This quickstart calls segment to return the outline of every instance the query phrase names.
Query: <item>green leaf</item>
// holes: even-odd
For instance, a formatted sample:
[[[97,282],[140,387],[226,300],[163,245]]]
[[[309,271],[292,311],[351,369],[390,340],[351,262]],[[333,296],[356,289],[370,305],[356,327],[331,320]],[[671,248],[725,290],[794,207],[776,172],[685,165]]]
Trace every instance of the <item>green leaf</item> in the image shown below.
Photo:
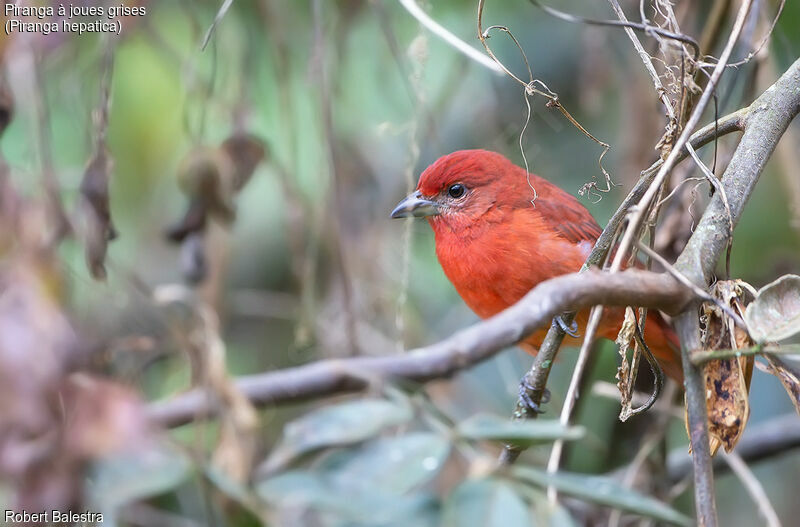
[[[105,525],[113,525],[116,521],[116,513],[119,507],[138,500],[161,494],[174,489],[186,480],[191,473],[192,465],[188,457],[175,447],[164,444],[148,445],[136,451],[119,454],[95,462],[91,468],[87,484],[88,498],[95,510],[103,514]]]
[[[299,507],[335,513],[340,518],[356,521],[361,525],[379,525],[406,520],[415,514],[422,523],[437,524],[430,519],[438,516],[438,505],[436,500],[427,493],[409,495],[410,492],[431,480],[443,466],[450,451],[449,439],[430,432],[420,432],[394,437],[377,439],[357,447],[335,452],[323,458],[314,471],[291,471],[261,482],[256,487],[258,495],[276,507]]]
[[[290,509],[303,508],[334,513],[343,519],[371,525],[383,525],[417,515],[429,515],[436,502],[432,495],[424,493],[407,496],[400,496],[377,492],[366,489],[355,491],[339,486],[329,473],[297,470],[287,472],[256,484],[256,493],[274,507]]]
[[[499,480],[491,479],[465,481],[450,494],[445,502],[442,524],[449,527],[527,527],[535,525],[527,504],[516,492],[510,484]]]
[[[296,470],[297,471],[289,471],[256,484],[256,493],[268,502],[287,507],[312,507],[325,508],[349,513],[348,502],[343,503],[326,477],[322,474],[316,472]]]
[[[450,453],[450,442],[445,438],[437,434],[428,432],[418,432],[395,437],[381,438],[371,441],[358,449],[337,453],[325,461],[323,466],[340,487],[356,490],[368,490],[400,495],[405,494],[430,480],[440,471]]]
[[[785,275],[760,289],[755,299],[747,307],[745,313],[745,319],[751,336],[758,342],[780,341],[790,337],[800,332],[800,276],[794,275]]]
[[[578,527],[578,524],[568,511],[559,503],[551,503],[545,494],[529,487],[527,487],[531,492],[529,497],[532,501],[536,516],[541,525],[549,527]]]
[[[511,470],[511,474],[519,480],[540,487],[551,485],[560,492],[581,499],[677,525],[692,525],[692,520],[659,500],[646,496],[624,487],[612,479],[605,477],[560,472],[553,474],[527,467],[516,467]]]
[[[533,444],[551,442],[559,439],[568,440],[580,439],[584,434],[584,429],[580,427],[567,427],[554,420],[523,420],[513,421],[507,418],[488,414],[478,414],[460,423],[457,428],[457,434],[462,438],[472,440],[485,440],[500,441],[520,446],[529,446]]]
[[[437,500],[431,499],[411,510],[406,514],[381,525],[381,527],[406,527],[410,526],[417,527],[439,527],[441,524],[441,515],[440,504]]]
[[[410,420],[412,416],[411,408],[406,404],[380,399],[360,399],[337,405],[323,407],[309,413],[285,426],[282,439],[273,451],[265,465],[265,472],[271,473],[290,464],[298,458],[324,448],[354,444],[374,436],[384,428],[401,424]]]

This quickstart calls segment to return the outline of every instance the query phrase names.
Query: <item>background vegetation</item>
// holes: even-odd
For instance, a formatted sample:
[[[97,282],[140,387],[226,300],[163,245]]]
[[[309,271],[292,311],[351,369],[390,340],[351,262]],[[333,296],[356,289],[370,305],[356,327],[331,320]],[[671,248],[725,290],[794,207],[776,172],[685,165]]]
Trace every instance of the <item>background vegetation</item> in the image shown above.
[[[456,149],[483,148],[499,151],[521,165],[520,136],[527,114],[521,86],[471,61],[428,32],[397,3],[380,1],[292,2],[237,0],[221,20],[204,51],[200,47],[220,2],[146,2],[147,16],[126,19],[122,36],[14,35],[1,41],[14,114],[0,144],[15,198],[32,210],[41,203],[48,157],[76,234],[37,253],[48,224],[32,213],[3,229],[0,370],[11,412],[0,405],[2,496],[12,506],[90,508],[130,525],[438,525],[560,525],[608,522],[610,505],[624,509],[623,525],[648,516],[680,523],[692,514],[691,486],[657,470],[667,452],[685,452],[687,440],[679,404],[619,423],[619,402],[596,387],[613,383],[617,356],[610,342],[594,355],[574,421],[585,431],[535,427],[512,431],[535,445],[520,459],[518,474],[490,474],[529,357],[514,348],[454,378],[423,387],[376,385],[364,395],[254,409],[228,392],[231,377],[351,355],[386,355],[434,342],[475,321],[436,262],[431,231],[424,222],[405,224],[387,217],[429,162]],[[657,153],[652,149],[663,132],[664,121],[649,80],[622,30],[556,21],[527,2],[493,2],[486,7],[485,24],[508,25],[540,78],[591,133],[612,145],[603,163],[618,185],[602,196],[580,198],[602,225]],[[783,273],[800,271],[800,192],[797,181],[798,123],[794,123],[751,200],[735,236],[730,273],[758,288]],[[171,244],[163,233],[183,216],[190,198],[178,184],[181,167],[241,131],[263,139],[267,154],[235,201],[235,220],[226,225],[215,215],[196,246]],[[535,97],[530,122],[521,143],[532,170],[573,193],[597,176],[600,148]],[[108,247],[106,280],[94,280],[85,262],[82,181],[101,129],[102,79],[111,74],[107,145],[111,159],[110,210],[118,236]],[[719,115],[747,105],[800,55],[800,8],[788,2],[766,50],[748,65],[728,71],[719,92]],[[571,436],[563,470],[583,474],[611,474],[627,465],[666,411],[666,431],[634,493],[605,488],[583,475],[558,484],[569,497],[554,509],[544,497],[541,474],[553,437]],[[224,395],[223,418],[158,432],[147,426],[144,402],[168,398],[202,381]],[[796,449],[751,465],[786,526],[800,513],[793,483],[800,466]],[[718,506],[722,525],[756,525],[763,521],[738,478],[726,472],[717,478]],[[751,389],[751,429],[794,409],[777,379],[756,370]],[[440,0],[425,7],[432,17],[477,49],[474,3]],[[709,196],[707,186],[689,184],[675,200],[686,213],[671,230],[687,234]],[[576,354],[565,352],[551,374],[547,420],[561,407]],[[758,11],[733,59],[743,58],[774,16],[776,4],[757,1]],[[699,35],[714,1],[676,5],[684,33]],[[523,71],[523,61],[511,40],[495,34],[491,46],[512,70]],[[614,18],[608,5],[568,1],[558,9],[599,18]],[[91,375],[94,391],[68,399],[74,384],[76,371]],[[60,426],[55,401],[65,397],[79,408]],[[198,284],[187,280],[202,253],[208,273]],[[736,142],[728,137],[720,141],[721,158]],[[675,508],[669,509],[643,497],[651,494]],[[623,4],[633,19],[639,3]],[[50,453],[30,454],[35,443]],[[103,61],[112,49],[113,70]]]

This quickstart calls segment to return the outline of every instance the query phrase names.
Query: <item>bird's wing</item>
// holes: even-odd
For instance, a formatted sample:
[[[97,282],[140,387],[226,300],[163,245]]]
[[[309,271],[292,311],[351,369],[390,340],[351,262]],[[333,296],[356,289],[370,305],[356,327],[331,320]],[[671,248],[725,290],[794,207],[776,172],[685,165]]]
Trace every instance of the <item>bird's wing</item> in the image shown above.
[[[593,244],[601,234],[602,230],[586,208],[571,195],[553,185],[549,185],[549,192],[535,201],[535,208],[546,221],[548,225],[555,229],[565,239],[576,244],[587,241]]]
[[[588,241],[593,244],[601,234],[602,230],[595,221],[592,219],[587,221],[575,222],[554,223],[554,226],[559,233],[570,242],[577,243],[584,241]]]

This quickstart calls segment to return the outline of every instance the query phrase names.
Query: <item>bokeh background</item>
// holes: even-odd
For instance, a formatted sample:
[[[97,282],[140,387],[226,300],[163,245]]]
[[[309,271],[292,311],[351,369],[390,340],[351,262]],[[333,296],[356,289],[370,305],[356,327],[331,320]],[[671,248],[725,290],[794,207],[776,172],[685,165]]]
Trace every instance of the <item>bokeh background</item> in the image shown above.
[[[527,109],[521,85],[466,58],[425,29],[396,1],[287,2],[235,0],[202,51],[200,46],[218,10],[219,1],[146,2],[147,15],[125,19],[122,37],[47,35],[4,36],[6,76],[14,98],[14,116],[0,143],[14,187],[29,200],[41,197],[42,129],[49,139],[53,163],[66,209],[78,208],[83,172],[93,149],[105,49],[115,46],[107,145],[114,162],[110,186],[111,215],[119,235],[109,246],[106,281],[94,280],[87,269],[80,237],[67,238],[53,254],[60,289],[56,303],[85,343],[84,368],[132,388],[148,401],[167,398],[192,386],[192,362],[174,335],[175,313],[155,300],[179,284],[217,314],[228,374],[235,376],[263,372],[333,357],[391,354],[434,342],[478,320],[461,302],[436,262],[432,234],[426,223],[389,220],[389,210],[412,188],[421,170],[441,155],[464,147],[497,150],[522,165],[521,144],[531,169],[575,195],[583,184],[601,176],[596,160],[602,151],[539,97],[531,97],[531,119],[521,140]],[[525,50],[534,72],[590,132],[612,146],[602,162],[617,184],[607,194],[579,197],[602,226],[641,172],[658,157],[654,149],[665,123],[649,79],[623,31],[565,23],[521,2],[488,2],[483,25],[506,24]],[[142,524],[149,513],[201,524],[360,525],[378,521],[368,508],[355,518],[320,499],[332,489],[294,501],[282,494],[254,505],[228,486],[209,483],[205,470],[220,440],[218,425],[212,423],[182,426],[165,434],[173,448],[191,461],[191,469],[165,461],[143,475],[131,468],[130,482],[142,476],[141,491],[126,490],[119,477],[87,494],[123,505],[120,521]],[[236,219],[226,227],[214,219],[201,237],[209,275],[201,284],[186,284],[187,250],[166,240],[164,230],[182,217],[189,199],[178,186],[179,165],[199,147],[216,145],[241,130],[263,139],[268,153],[236,200]],[[794,124],[765,172],[736,231],[730,273],[758,288],[786,272],[800,273],[800,201],[797,184],[798,123]],[[605,475],[630,462],[654,416],[618,422],[619,401],[592,392],[596,382],[614,383],[617,355],[608,342],[594,355],[575,421],[588,429],[585,438],[568,446],[564,469],[574,472]],[[518,383],[531,358],[512,348],[453,379],[429,384],[425,389],[430,404],[456,423],[482,411],[507,417],[515,405]],[[790,1],[759,60],[726,73],[719,97],[719,115],[748,104],[800,54],[800,8]],[[752,465],[785,525],[800,514],[794,482],[800,467],[798,451],[790,451]],[[439,524],[451,491],[477,470],[474,458],[453,450],[440,474],[415,488],[431,498],[412,521]],[[259,409],[253,461],[256,466],[280,439],[285,422],[342,398]],[[756,525],[763,521],[738,479],[727,472],[716,479],[722,525]],[[778,380],[757,370],[752,385],[750,428],[794,410]],[[424,8],[437,21],[477,49],[475,3],[451,0],[431,2]],[[543,418],[556,418],[577,353],[564,349],[549,381],[552,399]],[[696,188],[694,203],[688,184],[675,200],[684,215],[668,228],[688,234],[709,195],[705,184]],[[692,2],[677,7],[686,34],[698,35],[713,2]],[[517,47],[499,32],[489,42],[507,66],[522,75],[525,67]],[[687,441],[679,408],[661,448],[666,452],[686,450]],[[558,9],[599,18],[614,18],[608,5],[561,1]],[[777,5],[758,1],[759,15],[748,29],[754,40],[765,31]],[[569,506],[575,523],[605,523],[608,511]],[[382,431],[383,437],[432,428],[420,410],[408,424]],[[670,495],[677,510],[692,515],[691,485]],[[548,445],[530,449],[521,460],[524,465],[544,466]],[[541,495],[522,492],[509,503],[539,503]],[[718,144],[722,159],[736,142],[727,137]],[[321,471],[325,460],[313,459],[298,466]],[[481,445],[482,459],[491,459],[497,445]],[[5,498],[14,500],[14,481],[5,480]],[[750,48],[745,40],[734,55],[742,58]],[[623,3],[632,18],[639,4]],[[16,254],[5,250],[6,266]],[[386,510],[377,498],[370,506]]]

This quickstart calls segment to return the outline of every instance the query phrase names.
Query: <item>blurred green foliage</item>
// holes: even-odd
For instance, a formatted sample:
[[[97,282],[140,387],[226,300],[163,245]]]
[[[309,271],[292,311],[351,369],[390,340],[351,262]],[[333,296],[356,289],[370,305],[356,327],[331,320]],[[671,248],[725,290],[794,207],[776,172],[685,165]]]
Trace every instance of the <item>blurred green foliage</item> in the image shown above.
[[[181,215],[185,204],[174,177],[179,163],[193,145],[219,143],[241,125],[265,140],[271,153],[237,201],[237,218],[219,251],[223,255],[218,305],[230,374],[250,374],[346,354],[342,334],[343,288],[351,287],[361,353],[379,355],[436,341],[475,320],[440,270],[427,224],[412,224],[410,249],[404,245],[404,226],[387,215],[427,164],[451,150],[476,147],[497,150],[521,164],[519,140],[526,112],[521,87],[470,62],[417,24],[396,2],[358,1],[295,3],[236,0],[204,52],[198,48],[220,2],[150,2],[146,18],[127,26],[115,54],[109,144],[114,163],[110,205],[120,237],[111,244],[106,284],[90,279],[79,243],[70,240],[60,249],[67,286],[66,302],[77,326],[100,343],[145,334],[165,348],[149,353],[115,353],[102,368],[156,399],[185,390],[190,384],[190,364],[169,339],[167,318],[144,290],[181,281],[180,250],[167,244],[162,232]],[[169,434],[195,462],[191,470],[178,457],[151,472],[116,472],[112,462],[130,470],[139,461],[111,460],[98,466],[96,503],[111,507],[156,494],[149,505],[205,524],[250,525],[268,517],[277,525],[566,525],[583,521],[544,498],[545,477],[530,467],[542,465],[552,439],[568,435],[565,476],[552,482],[566,495],[664,521],[687,525],[692,496],[684,491],[671,508],[652,498],[577,473],[607,473],[630,461],[652,416],[617,422],[618,404],[608,397],[581,397],[576,416],[584,436],[554,426],[555,409],[562,403],[576,354],[564,352],[549,381],[553,397],[543,421],[507,431],[466,419],[481,412],[504,417],[513,409],[518,382],[530,360],[512,349],[446,383],[435,383],[427,391],[437,413],[418,400],[360,399],[334,406],[302,404],[260,410],[259,454],[286,455],[250,487],[226,480],[205,466],[220,430],[216,424],[187,425]],[[525,2],[488,3],[484,24],[507,24],[528,54],[535,76],[546,83],[586,128],[613,147],[603,163],[619,184],[597,202],[580,198],[602,225],[642,170],[657,154],[633,152],[631,131],[642,107],[659,115],[655,96],[632,109],[634,94],[649,82],[622,32],[567,24],[550,18]],[[108,41],[91,35],[53,44],[42,63],[54,160],[66,202],[73,203],[92,144],[92,113],[99,95],[99,58]],[[782,273],[800,271],[800,243],[781,173],[798,171],[775,160],[764,174],[737,230],[731,258],[731,274],[760,287]],[[522,141],[531,169],[571,192],[600,173],[596,162],[601,150],[539,99],[533,99],[533,118]],[[18,95],[18,112],[1,145],[16,182],[30,194],[39,193],[39,156],[33,103]],[[800,459],[796,452],[754,468],[782,517],[795,518],[800,510],[791,490]],[[722,525],[756,525],[760,517],[736,479],[725,474],[717,482]],[[798,57],[800,7],[789,1],[769,48],[776,74]],[[752,427],[770,416],[793,411],[778,381],[757,372],[752,385]],[[450,0],[427,6],[435,19],[476,48],[474,4]],[[489,476],[490,462],[506,432],[538,445],[523,455],[521,472]],[[600,348],[582,392],[588,395],[595,380],[611,381],[616,365],[613,345]],[[726,75],[733,95],[723,101],[722,114],[745,104],[749,75],[746,67]],[[525,67],[515,46],[498,34],[490,43],[514,72]],[[606,7],[573,1],[559,3],[559,9],[600,17],[612,14]],[[672,420],[665,449],[686,448],[682,421]],[[642,132],[653,146],[661,134],[661,121]],[[693,212],[698,218],[708,190],[701,186]],[[384,406],[367,421],[369,402]],[[332,137],[326,131],[324,112],[330,111]],[[407,288],[408,300],[399,306],[397,298]],[[298,327],[313,336],[300,340]],[[296,192],[300,210],[286,189]],[[766,77],[755,93],[773,81]]]

